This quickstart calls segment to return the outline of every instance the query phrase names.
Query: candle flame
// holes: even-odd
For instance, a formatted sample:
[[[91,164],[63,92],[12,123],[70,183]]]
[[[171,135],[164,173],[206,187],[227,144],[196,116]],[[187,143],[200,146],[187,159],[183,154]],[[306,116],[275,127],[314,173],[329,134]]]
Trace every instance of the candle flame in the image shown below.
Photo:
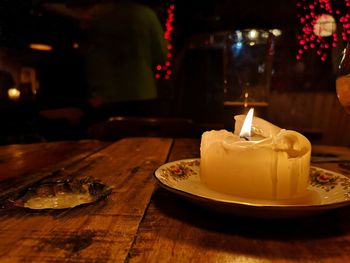
[[[251,135],[251,129],[253,118],[254,112],[254,108],[251,108],[246,116],[246,118],[245,119],[239,135],[244,138],[249,138]]]

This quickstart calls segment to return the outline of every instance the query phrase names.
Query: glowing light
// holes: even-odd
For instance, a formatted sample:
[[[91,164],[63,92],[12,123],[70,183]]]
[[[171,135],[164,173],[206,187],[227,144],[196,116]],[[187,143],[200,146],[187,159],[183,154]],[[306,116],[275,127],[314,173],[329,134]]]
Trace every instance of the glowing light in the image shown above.
[[[272,29],[271,32],[273,35],[277,37],[282,35],[282,31],[279,29]]]
[[[334,33],[336,32],[336,23],[334,17],[330,15],[326,14],[322,14],[317,18],[316,19],[314,23],[313,31],[315,35],[325,37],[330,36]]]
[[[237,49],[238,50],[242,49],[243,45],[242,42],[236,42],[238,43],[234,43],[232,46],[233,49]]]
[[[19,99],[20,97],[21,92],[16,88],[12,88],[8,89],[8,95],[9,99],[13,100],[15,101]]]
[[[78,49],[79,48],[79,44],[76,42],[75,41],[72,45],[72,46],[74,49]]]
[[[248,38],[252,40],[256,39],[258,36],[258,31],[254,29],[253,29],[251,30],[250,30],[248,34]]]
[[[298,19],[301,26],[301,32],[297,38],[300,46],[299,50],[302,49],[306,50],[305,46],[312,49],[316,49],[317,56],[318,54],[323,62],[328,58],[329,49],[336,47],[339,40],[348,40],[350,35],[350,0],[315,0],[311,1],[301,0],[297,0]],[[300,52],[296,57],[300,59]]]
[[[45,51],[52,51],[53,49],[53,47],[49,45],[40,43],[33,43],[29,45],[29,48],[34,50]]]
[[[168,8],[167,10],[168,16],[166,20],[165,25],[164,39],[166,39],[168,43],[167,46],[168,53],[166,54],[167,60],[163,66],[162,65],[158,65],[156,66],[156,70],[158,71],[155,76],[156,79],[160,79],[163,75],[164,79],[169,80],[171,74],[171,70],[167,69],[171,66],[171,62],[173,46],[171,43],[172,39],[172,33],[174,29],[172,25],[174,20],[174,14],[173,12],[175,8],[175,4],[171,4]]]
[[[237,42],[241,42],[243,40],[243,36],[242,31],[238,30],[237,31],[236,29],[235,34],[236,32]]]
[[[265,31],[261,33],[262,38],[263,38],[267,39],[269,35],[269,33]]]

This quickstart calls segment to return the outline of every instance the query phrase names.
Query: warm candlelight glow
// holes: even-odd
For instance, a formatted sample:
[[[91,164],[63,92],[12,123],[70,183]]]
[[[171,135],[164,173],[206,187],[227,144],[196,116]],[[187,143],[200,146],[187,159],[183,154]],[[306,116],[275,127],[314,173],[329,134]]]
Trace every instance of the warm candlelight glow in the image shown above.
[[[35,50],[46,51],[52,51],[53,47],[49,45],[45,44],[37,43],[33,43],[29,45],[30,48]]]
[[[72,45],[72,46],[74,49],[78,49],[79,48],[79,44],[76,42],[75,41]]]
[[[253,109],[246,115],[241,115],[235,116],[235,131],[232,133],[226,130],[215,130],[204,132],[202,135],[200,152],[201,156],[200,167],[200,173],[201,181],[209,188],[215,191],[231,195],[242,198],[266,200],[273,200],[278,203],[291,202],[303,202],[308,198],[310,193],[308,192],[311,150],[311,144],[304,136],[294,131],[282,129],[258,117],[253,117]],[[253,130],[252,134],[249,133]]]
[[[12,89],[8,89],[8,97],[12,100],[18,100],[20,96],[20,91],[16,88],[10,88]]]
[[[251,129],[253,118],[254,112],[254,108],[251,108],[246,116],[246,117],[243,124],[242,128],[239,135],[243,138],[247,138],[251,137]]]

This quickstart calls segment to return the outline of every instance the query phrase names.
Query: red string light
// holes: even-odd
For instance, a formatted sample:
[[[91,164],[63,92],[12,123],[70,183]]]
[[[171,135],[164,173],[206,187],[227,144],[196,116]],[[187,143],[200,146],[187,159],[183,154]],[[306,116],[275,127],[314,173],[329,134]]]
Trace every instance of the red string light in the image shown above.
[[[327,59],[329,49],[336,47],[340,36],[342,40],[347,40],[350,35],[350,0],[300,0],[296,3],[298,10],[298,17],[301,27],[301,33],[297,36],[299,47],[296,57],[299,61],[307,49],[315,49],[317,54],[323,62]],[[335,30],[337,30],[339,34],[336,33]]]
[[[156,79],[160,79],[162,75],[163,76],[165,80],[169,80],[172,73],[173,72],[169,69],[171,65],[172,51],[173,48],[172,43],[172,34],[174,27],[173,29],[174,14],[173,12],[175,8],[175,4],[171,4],[167,9],[168,16],[165,23],[165,28],[164,37],[167,42],[168,42],[167,49],[167,53],[166,55],[167,59],[164,64],[165,65],[157,65],[156,68],[157,72],[155,76]]]

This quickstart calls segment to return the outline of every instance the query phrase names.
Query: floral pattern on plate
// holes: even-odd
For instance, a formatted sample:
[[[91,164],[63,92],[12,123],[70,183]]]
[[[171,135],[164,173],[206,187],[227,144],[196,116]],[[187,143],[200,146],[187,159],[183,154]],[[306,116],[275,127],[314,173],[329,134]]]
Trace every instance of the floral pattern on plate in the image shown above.
[[[337,187],[341,187],[343,190],[345,194],[345,198],[346,198],[350,197],[350,180],[349,178],[336,173],[315,167],[311,167],[310,172],[310,183],[312,186],[317,187],[321,189],[326,192],[328,192],[332,190]]]
[[[315,167],[311,167],[310,172],[310,179],[311,185],[321,188],[327,192],[333,189],[338,184],[339,176],[331,172],[326,171],[319,169]]]
[[[177,181],[186,179],[190,176],[198,173],[199,165],[200,164],[199,160],[184,160],[172,164],[163,168],[160,170],[162,178],[167,181],[171,181],[172,180]]]

